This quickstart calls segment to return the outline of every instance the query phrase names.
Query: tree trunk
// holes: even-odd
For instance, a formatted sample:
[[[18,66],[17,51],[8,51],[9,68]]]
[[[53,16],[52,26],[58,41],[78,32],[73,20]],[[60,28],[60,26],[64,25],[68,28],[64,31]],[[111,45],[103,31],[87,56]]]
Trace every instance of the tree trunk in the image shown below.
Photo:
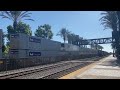
[[[65,42],[65,37],[64,39],[64,44]]]
[[[13,24],[14,29],[16,32],[17,26],[17,21],[14,21]]]

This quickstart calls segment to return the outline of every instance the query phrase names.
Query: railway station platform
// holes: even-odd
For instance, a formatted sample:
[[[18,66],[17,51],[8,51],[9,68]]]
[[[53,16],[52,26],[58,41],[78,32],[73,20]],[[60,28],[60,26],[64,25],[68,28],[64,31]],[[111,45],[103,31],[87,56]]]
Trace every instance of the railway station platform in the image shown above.
[[[87,66],[82,68],[67,75],[60,78],[58,79],[120,79],[120,64],[119,66],[116,62],[116,58],[115,58],[111,55],[98,61]]]

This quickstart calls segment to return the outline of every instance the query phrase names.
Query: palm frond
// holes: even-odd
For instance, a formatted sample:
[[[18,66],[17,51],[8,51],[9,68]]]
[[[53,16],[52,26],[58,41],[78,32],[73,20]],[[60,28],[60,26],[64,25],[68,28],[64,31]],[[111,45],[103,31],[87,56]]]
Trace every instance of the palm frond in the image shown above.
[[[20,14],[19,19],[20,19],[28,17],[31,17],[27,14],[23,14],[22,17]]]
[[[25,19],[23,20],[28,20],[35,21],[33,19]]]
[[[1,14],[0,16],[2,16],[2,18],[5,18],[12,19],[9,17]]]
[[[117,19],[116,12],[114,11],[106,11],[103,13],[100,14],[105,16],[103,16],[98,20],[100,20],[102,25],[104,25],[104,29],[108,29],[109,28],[113,30],[116,28],[117,28]]]
[[[12,16],[10,12],[8,11],[4,11],[4,13],[8,15],[10,18]]]
[[[21,13],[20,17],[26,14],[28,11],[23,11],[25,12]]]

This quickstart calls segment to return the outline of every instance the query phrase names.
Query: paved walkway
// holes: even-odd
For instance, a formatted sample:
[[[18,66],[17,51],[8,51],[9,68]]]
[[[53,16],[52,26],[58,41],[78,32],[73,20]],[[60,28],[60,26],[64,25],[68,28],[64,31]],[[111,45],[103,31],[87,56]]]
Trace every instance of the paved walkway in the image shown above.
[[[100,60],[99,62],[95,63],[92,65],[90,66],[92,67],[88,66],[90,67],[86,66],[89,67],[87,69],[83,69],[82,72],[82,74],[80,70],[79,74],[73,76],[69,78],[66,79],[120,79],[120,66],[118,66],[116,62],[116,58],[112,57],[112,55],[110,56]]]

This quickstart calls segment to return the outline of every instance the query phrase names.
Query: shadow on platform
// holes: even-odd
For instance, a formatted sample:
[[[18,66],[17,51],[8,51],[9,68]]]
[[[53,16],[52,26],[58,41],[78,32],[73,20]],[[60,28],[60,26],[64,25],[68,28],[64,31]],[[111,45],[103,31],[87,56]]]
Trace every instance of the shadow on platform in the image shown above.
[[[103,63],[102,63],[98,65],[107,66],[111,66],[116,67],[116,66],[120,67],[120,62],[119,64],[117,59],[112,59],[114,60],[106,61]]]

